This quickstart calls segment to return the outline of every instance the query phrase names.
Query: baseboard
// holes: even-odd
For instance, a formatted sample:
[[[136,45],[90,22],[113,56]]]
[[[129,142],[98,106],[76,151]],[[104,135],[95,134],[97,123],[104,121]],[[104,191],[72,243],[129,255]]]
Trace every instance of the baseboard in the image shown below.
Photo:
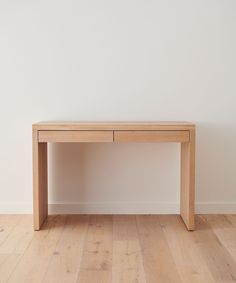
[[[201,214],[236,214],[236,202],[197,202],[196,205],[196,213]]]
[[[179,214],[179,202],[162,202],[97,202],[57,203],[53,203],[49,204],[49,213],[54,214]],[[207,214],[236,214],[236,202],[196,202],[196,213]],[[25,203],[19,202],[2,202],[0,205],[0,214],[32,214],[32,202]]]
[[[31,214],[33,210],[33,206],[31,202],[0,202],[0,214]]]
[[[65,203],[49,204],[49,212],[53,214],[56,213],[64,214],[68,213],[77,214],[83,213],[94,214],[174,214],[179,213],[179,204],[176,202],[91,202],[87,203]]]

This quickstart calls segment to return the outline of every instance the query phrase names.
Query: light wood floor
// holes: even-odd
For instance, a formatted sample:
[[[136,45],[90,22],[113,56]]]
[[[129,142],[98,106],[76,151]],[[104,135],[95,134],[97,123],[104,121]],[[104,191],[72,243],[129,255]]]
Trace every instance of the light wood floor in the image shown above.
[[[51,282],[107,283],[113,282],[134,283],[185,282],[189,283],[202,282],[236,282],[236,215],[212,215],[196,216],[196,232],[187,232],[179,216],[115,216],[110,215],[90,216],[81,215],[63,216],[50,216],[43,229],[37,233],[32,230],[32,216],[26,215],[0,215],[0,282]]]

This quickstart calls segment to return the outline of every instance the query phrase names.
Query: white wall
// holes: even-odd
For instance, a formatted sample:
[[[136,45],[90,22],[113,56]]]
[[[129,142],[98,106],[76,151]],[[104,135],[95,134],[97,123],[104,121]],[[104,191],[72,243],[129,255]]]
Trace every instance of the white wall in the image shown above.
[[[1,123],[0,154],[0,212],[32,212],[31,124],[40,120],[187,120],[197,122],[197,155],[196,182],[197,210],[201,212],[236,212],[236,25],[236,0],[167,0],[127,0],[111,1],[107,0],[69,1],[56,0],[38,1],[0,0],[0,119]],[[178,212],[179,190],[179,146],[174,144],[134,144],[68,145],[50,146],[50,203],[62,204],[49,206],[53,211],[116,212]]]

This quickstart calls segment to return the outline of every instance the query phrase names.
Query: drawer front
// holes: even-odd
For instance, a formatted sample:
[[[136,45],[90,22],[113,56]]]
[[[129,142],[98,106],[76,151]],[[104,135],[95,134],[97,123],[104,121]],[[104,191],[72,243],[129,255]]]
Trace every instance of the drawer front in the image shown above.
[[[62,142],[113,142],[113,131],[62,131],[58,130],[60,131],[38,131],[38,141],[41,142],[49,142],[53,143]]]
[[[114,134],[114,141],[117,142],[188,142],[189,140],[189,131],[115,131]]]

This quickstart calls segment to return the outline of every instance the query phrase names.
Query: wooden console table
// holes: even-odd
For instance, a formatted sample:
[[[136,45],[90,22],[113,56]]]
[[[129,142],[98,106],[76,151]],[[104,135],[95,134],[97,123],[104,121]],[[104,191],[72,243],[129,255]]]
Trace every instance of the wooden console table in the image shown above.
[[[33,197],[34,229],[39,231],[48,214],[48,192],[47,169],[47,143],[94,142],[181,142],[181,173],[180,196],[180,214],[188,230],[194,230],[195,183],[195,125],[187,122],[93,122],[41,122],[33,125],[32,129],[33,131]]]

